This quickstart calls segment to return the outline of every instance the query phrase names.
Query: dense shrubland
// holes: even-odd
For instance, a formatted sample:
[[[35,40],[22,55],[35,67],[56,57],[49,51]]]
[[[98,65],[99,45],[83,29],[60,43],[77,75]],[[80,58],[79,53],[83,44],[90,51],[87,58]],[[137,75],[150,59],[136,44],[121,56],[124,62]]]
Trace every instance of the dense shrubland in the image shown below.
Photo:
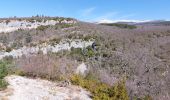
[[[116,26],[120,28],[110,27],[103,25],[98,25],[81,22],[77,24],[57,24],[54,26],[49,26],[47,27],[41,26],[41,28],[29,30],[19,30],[14,32],[8,33],[0,33],[0,42],[6,46],[6,51],[10,52],[12,49],[16,49],[21,47],[25,45],[29,46],[32,45],[37,45],[45,43],[54,45],[58,43],[63,39],[81,39],[87,41],[91,39],[95,41],[95,48],[91,46],[82,49],[78,48],[71,48],[71,51],[64,50],[57,53],[48,52],[48,54],[43,56],[41,52],[35,56],[23,57],[19,59],[15,59],[15,66],[18,66],[14,71],[15,74],[24,75],[34,77],[38,77],[45,78],[51,80],[56,80],[71,79],[72,83],[81,86],[85,88],[91,92],[93,98],[98,100],[102,99],[111,100],[123,98],[133,100],[151,100],[151,97],[160,99],[162,97],[166,97],[166,94],[170,91],[169,87],[169,83],[170,79],[168,75],[170,62],[169,53],[169,49],[170,37],[169,27],[157,26],[139,26],[134,30],[125,30],[121,28],[127,28],[134,29],[133,27],[125,26]],[[85,77],[74,75],[74,70],[76,66],[84,61],[89,69],[89,74]],[[126,79],[122,81],[122,77]]]

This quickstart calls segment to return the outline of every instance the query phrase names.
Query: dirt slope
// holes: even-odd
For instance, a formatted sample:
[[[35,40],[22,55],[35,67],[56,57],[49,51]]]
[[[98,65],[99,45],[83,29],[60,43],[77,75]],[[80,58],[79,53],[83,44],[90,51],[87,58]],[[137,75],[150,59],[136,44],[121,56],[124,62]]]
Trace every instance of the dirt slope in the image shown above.
[[[6,77],[6,81],[7,80],[9,84],[8,89],[5,90],[0,92],[0,100],[2,99],[3,100],[91,100],[89,96],[89,93],[83,89],[79,87],[71,85],[66,87],[61,87],[57,86],[57,83],[53,83],[49,81],[38,79],[30,79],[25,77],[17,76],[11,75],[13,76],[10,76]]]

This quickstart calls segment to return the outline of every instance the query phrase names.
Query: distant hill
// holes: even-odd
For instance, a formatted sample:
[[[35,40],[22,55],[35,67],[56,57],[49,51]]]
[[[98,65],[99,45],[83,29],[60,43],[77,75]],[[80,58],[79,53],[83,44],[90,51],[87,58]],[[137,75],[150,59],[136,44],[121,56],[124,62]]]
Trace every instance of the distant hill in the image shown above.
[[[138,28],[136,26],[129,23],[101,23],[100,25],[113,26],[120,28],[129,29],[133,29]]]
[[[155,20],[157,21],[153,21],[141,23],[136,23],[136,25],[147,25],[160,26],[170,26],[170,21],[160,20]]]
[[[96,23],[101,24],[109,24],[107,25],[111,24],[109,25],[114,24],[121,24],[136,25],[146,25],[159,26],[163,25],[164,26],[169,26],[170,25],[170,21],[162,20],[142,20],[144,21],[136,20],[102,20]]]

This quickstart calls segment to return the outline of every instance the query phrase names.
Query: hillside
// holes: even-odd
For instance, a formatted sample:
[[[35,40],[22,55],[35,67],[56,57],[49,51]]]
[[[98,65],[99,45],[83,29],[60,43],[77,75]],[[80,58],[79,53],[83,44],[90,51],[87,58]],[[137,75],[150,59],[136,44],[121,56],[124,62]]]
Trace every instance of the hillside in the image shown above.
[[[70,80],[73,85],[78,85],[90,92],[92,96],[88,97],[97,100],[114,100],[118,99],[123,100],[134,100],[132,99],[147,100],[166,100],[170,99],[169,95],[170,93],[170,77],[169,73],[170,59],[170,26],[155,23],[154,25],[150,24],[135,25],[117,24],[102,24],[102,25],[84,22],[72,18],[54,17],[33,17],[31,18],[16,18],[0,19],[0,70],[3,73],[0,76],[0,85],[6,87],[3,83],[4,83],[5,76],[14,74],[35,79],[40,78],[55,82],[56,81]]]

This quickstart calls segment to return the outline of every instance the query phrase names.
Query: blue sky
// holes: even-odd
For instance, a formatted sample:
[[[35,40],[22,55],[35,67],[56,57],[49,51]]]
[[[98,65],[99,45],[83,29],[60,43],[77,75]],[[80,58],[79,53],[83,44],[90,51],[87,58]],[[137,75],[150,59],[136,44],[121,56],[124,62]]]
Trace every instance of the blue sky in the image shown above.
[[[86,21],[95,21],[103,19],[116,20],[125,20],[123,19],[130,20],[154,20],[163,19],[170,20],[170,0],[1,0],[0,5],[0,17],[5,17],[20,16],[18,17],[30,16],[34,15],[41,14],[49,16],[56,16],[71,17]]]

